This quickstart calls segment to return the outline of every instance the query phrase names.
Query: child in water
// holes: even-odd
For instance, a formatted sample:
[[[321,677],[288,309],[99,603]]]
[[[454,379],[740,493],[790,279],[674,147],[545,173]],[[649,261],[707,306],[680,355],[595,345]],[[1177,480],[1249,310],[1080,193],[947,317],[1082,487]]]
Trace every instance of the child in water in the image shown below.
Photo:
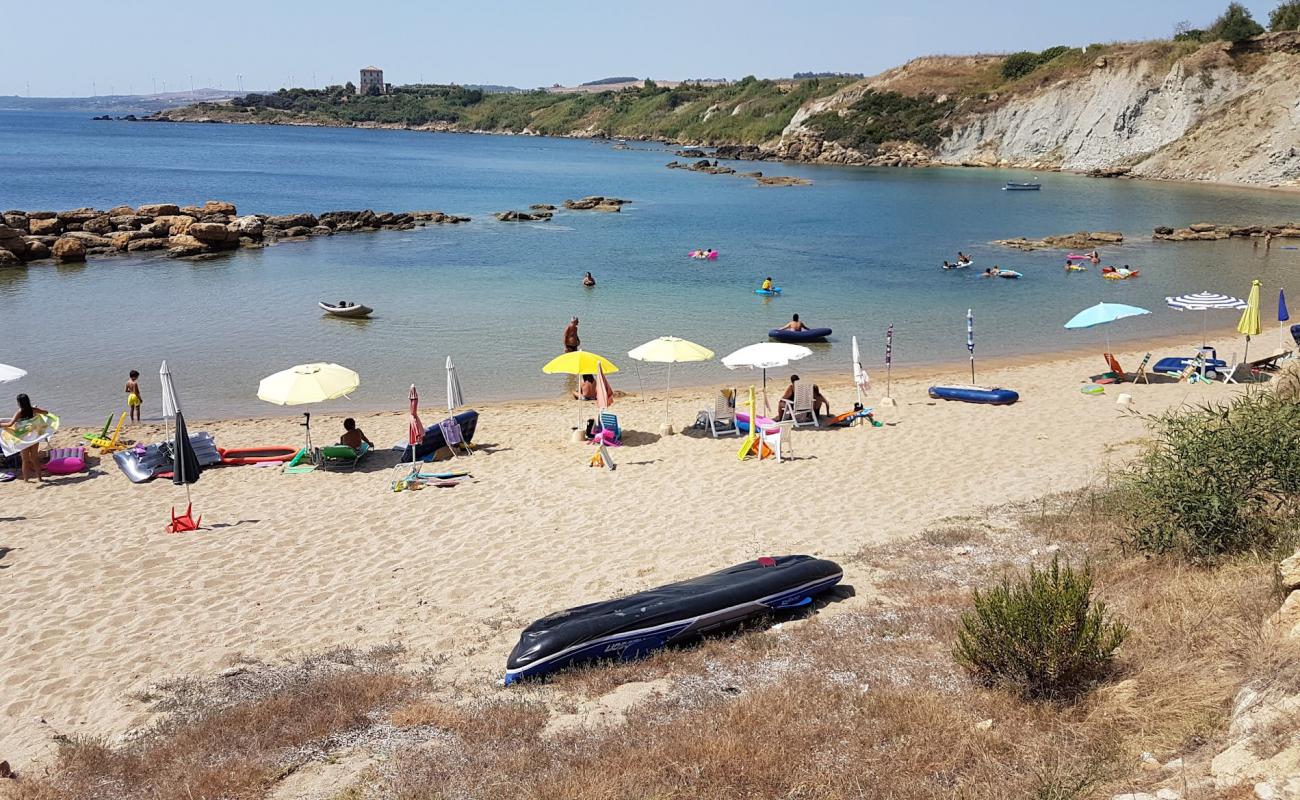
[[[138,381],[139,373],[136,369],[129,372],[129,378],[125,385],[124,390],[127,395],[127,400],[131,422],[140,422],[141,416],[142,398]]]
[[[763,282],[761,288],[764,291],[771,291],[773,288],[773,283],[772,279],[769,275]]]

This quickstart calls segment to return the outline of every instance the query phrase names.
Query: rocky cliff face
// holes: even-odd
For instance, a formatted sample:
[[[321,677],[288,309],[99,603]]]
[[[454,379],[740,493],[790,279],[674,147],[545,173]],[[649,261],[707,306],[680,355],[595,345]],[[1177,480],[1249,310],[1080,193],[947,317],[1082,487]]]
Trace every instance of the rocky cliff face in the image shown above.
[[[1088,67],[1049,84],[965,97],[951,123],[951,130],[928,156],[931,163],[1127,173],[1150,178],[1300,186],[1300,33],[1262,36],[1230,52],[1222,43],[1209,44],[1180,58],[1171,59],[1166,48],[1134,46],[1106,52]],[[909,94],[943,94],[954,89],[952,75],[960,71],[961,59],[922,59],[806,104],[793,118],[773,148],[782,157],[833,163],[874,163],[903,145],[888,145],[870,157],[823,139],[805,123],[815,113],[844,110],[870,90],[894,90]],[[965,60],[966,74],[987,73],[987,58]],[[923,159],[913,148],[902,161]]]

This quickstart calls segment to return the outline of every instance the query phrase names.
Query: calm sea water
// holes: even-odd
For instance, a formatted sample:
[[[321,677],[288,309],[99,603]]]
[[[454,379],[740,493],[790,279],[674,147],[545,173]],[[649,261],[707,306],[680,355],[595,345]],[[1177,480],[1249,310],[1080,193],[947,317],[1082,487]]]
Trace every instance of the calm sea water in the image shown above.
[[[1153,245],[1148,240],[1153,226],[1207,220],[1245,223],[1299,218],[1296,198],[1275,192],[1042,175],[1039,193],[1002,193],[999,185],[1026,173],[963,169],[889,170],[766,164],[736,166],[812,178],[812,187],[762,188],[750,180],[664,169],[671,152],[644,144],[628,152],[590,141],[363,130],[94,122],[79,114],[0,113],[0,208],[43,209],[223,199],[248,212],[439,209],[475,218],[469,225],[338,236],[193,262],[153,257],[102,259],[80,266],[38,266],[0,271],[0,302],[7,325],[0,361],[27,368],[30,376],[11,386],[74,421],[96,421],[122,404],[121,384],[132,367],[145,374],[146,401],[156,400],[158,362],[169,359],[192,417],[275,413],[254,397],[259,378],[295,363],[325,359],[351,366],[363,376],[350,408],[402,407],[411,381],[432,400],[443,392],[445,356],[455,358],[470,402],[563,393],[564,379],[540,374],[540,365],[561,350],[561,330],[570,316],[580,315],[583,344],[625,367],[615,386],[636,387],[627,350],[659,334],[681,335],[724,353],[759,340],[793,313],[836,332],[799,369],[847,371],[849,335],[858,334],[869,363],[882,361],[885,327],[896,324],[896,364],[965,360],[965,309],[976,314],[977,356],[1038,352],[1101,341],[1101,331],[1067,332],[1061,326],[1075,311],[1102,300],[1140,304],[1157,313],[1110,326],[1113,340],[1200,329],[1201,318],[1164,309],[1164,295],[1203,290],[1244,295],[1253,277],[1264,281],[1267,308],[1280,285],[1300,292],[1300,252],[1274,246],[1269,254],[1240,242]],[[1140,280],[1107,283],[1096,271],[1066,276],[1058,253],[1016,253],[987,245],[991,239],[1082,230],[1123,230],[1133,243],[1103,255],[1142,268]],[[634,200],[621,214],[561,213],[545,224],[497,223],[491,212],[601,193]],[[1021,281],[979,279],[978,269],[944,273],[937,266],[960,250],[973,254],[979,268],[995,262],[1026,274]],[[368,323],[322,318],[317,300],[358,300],[378,309]],[[747,381],[715,363],[677,368],[673,382]],[[770,301],[751,290],[768,274],[786,291]],[[714,263],[685,258],[697,246],[721,250]],[[641,367],[647,384],[662,382],[662,367]],[[579,283],[587,269],[599,280],[593,291]]]

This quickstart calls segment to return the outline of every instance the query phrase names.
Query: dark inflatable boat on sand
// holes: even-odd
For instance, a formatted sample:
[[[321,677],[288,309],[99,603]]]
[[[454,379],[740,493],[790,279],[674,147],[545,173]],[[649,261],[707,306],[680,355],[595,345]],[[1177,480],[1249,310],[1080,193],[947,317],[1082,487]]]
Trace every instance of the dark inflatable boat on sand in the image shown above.
[[[580,606],[546,616],[525,629],[509,657],[504,681],[507,685],[587,661],[607,659],[631,660],[769,612],[791,609],[812,603],[812,598],[834,587],[843,577],[842,567],[831,561],[802,555],[761,558],[709,574],[616,599]]]

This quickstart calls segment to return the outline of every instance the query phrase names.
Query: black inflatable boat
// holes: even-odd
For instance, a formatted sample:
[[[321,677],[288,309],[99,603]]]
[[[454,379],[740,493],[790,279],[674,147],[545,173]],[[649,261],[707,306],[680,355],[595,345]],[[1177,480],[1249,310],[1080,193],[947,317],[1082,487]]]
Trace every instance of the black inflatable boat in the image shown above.
[[[803,555],[762,558],[706,575],[652,589],[625,597],[581,606],[546,616],[526,628],[508,658],[505,679],[507,685],[526,678],[539,676],[580,662],[603,659],[631,660],[770,611],[790,609],[810,603],[813,597],[833,587],[843,578],[842,568],[834,562]]]

